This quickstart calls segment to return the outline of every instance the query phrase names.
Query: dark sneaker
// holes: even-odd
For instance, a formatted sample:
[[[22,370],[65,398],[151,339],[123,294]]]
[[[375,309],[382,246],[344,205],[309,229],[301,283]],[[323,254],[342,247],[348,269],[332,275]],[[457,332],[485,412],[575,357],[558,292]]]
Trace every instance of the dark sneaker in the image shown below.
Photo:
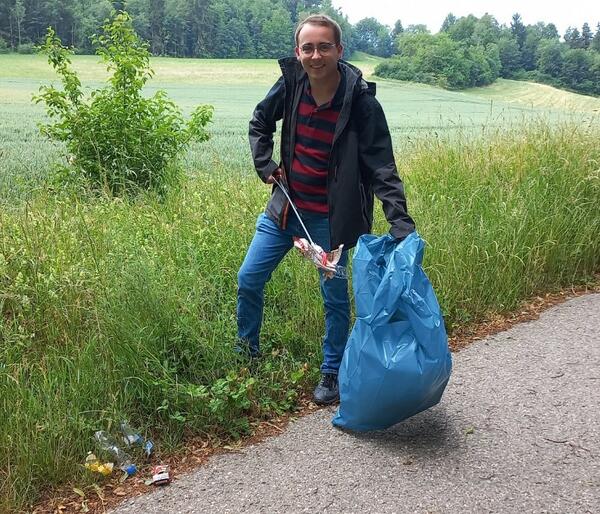
[[[314,390],[313,397],[315,403],[319,405],[329,405],[339,401],[338,379],[337,374],[329,373],[323,373],[319,383]]]

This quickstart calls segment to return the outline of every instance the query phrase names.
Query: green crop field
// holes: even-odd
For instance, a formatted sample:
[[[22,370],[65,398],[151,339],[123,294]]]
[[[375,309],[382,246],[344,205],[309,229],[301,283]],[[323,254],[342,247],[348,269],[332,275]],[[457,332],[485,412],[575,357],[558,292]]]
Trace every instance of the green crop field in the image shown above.
[[[62,149],[41,137],[36,126],[45,116],[42,106],[31,104],[32,93],[56,78],[42,56],[0,55],[0,513],[27,509],[55,491],[77,488],[92,497],[105,480],[87,472],[82,465],[96,430],[113,430],[123,419],[156,442],[155,462],[192,435],[214,444],[250,433],[257,422],[295,409],[300,394],[311,390],[318,375],[323,315],[316,270],[295,252],[284,260],[267,286],[262,345],[264,357],[252,370],[233,350],[236,334],[236,274],[270,191],[254,175],[247,142],[247,125],[253,109],[279,75],[276,61],[152,59],[156,74],[146,91],[163,88],[187,114],[200,102],[215,105],[210,141],[192,146],[181,163],[190,178],[162,199],[150,193],[127,199],[104,197],[45,187],[54,162],[64,159]],[[378,97],[385,108],[411,213],[427,245],[424,266],[436,290],[449,329],[517,309],[532,295],[593,282],[600,268],[600,100],[533,84],[502,80],[485,88],[455,93],[423,85],[378,80]],[[73,63],[85,86],[101,85],[105,72],[96,57],[76,56]],[[360,54],[355,62],[369,78],[378,60]],[[378,205],[374,232],[383,234],[388,228]]]
[[[421,84],[403,83],[375,78],[377,82],[377,95],[385,110],[397,153],[406,151],[415,139],[460,131],[478,135],[499,127],[510,127],[541,117],[554,121],[568,119],[587,120],[600,110],[600,100],[570,93],[535,84],[502,80],[492,86],[464,92],[452,92]],[[190,172],[224,169],[237,173],[252,173],[247,138],[247,123],[254,107],[278,77],[278,63],[272,60],[212,60],[153,58],[152,65],[156,75],[147,88],[149,94],[161,88],[187,113],[200,103],[214,104],[215,112],[211,141],[201,147],[192,147],[187,157],[186,166]],[[0,55],[0,146],[2,153],[0,164],[0,194],[5,198],[9,191],[22,190],[23,181],[36,180],[44,176],[52,160],[58,158],[60,152],[38,134],[36,125],[44,116],[42,105],[32,105],[31,99],[41,85],[58,80],[43,56]],[[74,56],[73,63],[84,85],[91,88],[99,86],[107,74],[96,56]],[[369,80],[378,60],[361,54],[354,63],[361,68]]]

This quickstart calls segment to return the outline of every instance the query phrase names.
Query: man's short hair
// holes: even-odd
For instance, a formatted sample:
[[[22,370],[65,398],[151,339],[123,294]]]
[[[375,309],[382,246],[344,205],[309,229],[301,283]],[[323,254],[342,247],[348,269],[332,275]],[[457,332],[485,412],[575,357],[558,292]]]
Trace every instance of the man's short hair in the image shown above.
[[[329,16],[324,14],[313,14],[301,21],[298,25],[295,32],[295,40],[296,46],[298,46],[299,40],[299,33],[304,26],[308,24],[330,27],[333,31],[334,37],[334,43],[337,45],[341,45],[342,32],[339,24]]]

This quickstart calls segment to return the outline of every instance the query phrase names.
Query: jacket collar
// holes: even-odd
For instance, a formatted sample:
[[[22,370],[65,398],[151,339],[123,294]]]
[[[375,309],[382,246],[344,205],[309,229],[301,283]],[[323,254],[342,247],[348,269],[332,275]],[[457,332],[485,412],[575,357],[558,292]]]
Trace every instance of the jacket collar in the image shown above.
[[[362,77],[362,73],[358,68],[343,60],[339,60],[340,71],[344,74],[346,82],[346,88],[342,108],[340,112],[333,139],[334,144],[346,126],[349,120],[354,99],[360,95],[365,93],[375,96],[375,84],[366,82]],[[299,62],[296,57],[289,57],[278,60],[285,82],[289,85],[291,94],[290,99],[293,113],[297,108],[300,97],[301,88],[299,87],[306,75],[306,73]]]

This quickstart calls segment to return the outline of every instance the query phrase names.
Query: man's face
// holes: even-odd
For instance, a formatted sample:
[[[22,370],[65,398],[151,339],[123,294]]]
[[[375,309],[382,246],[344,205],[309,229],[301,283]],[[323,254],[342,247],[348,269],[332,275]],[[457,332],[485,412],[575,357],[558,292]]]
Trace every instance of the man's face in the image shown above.
[[[322,80],[327,81],[337,77],[337,61],[342,57],[343,47],[335,44],[333,29],[325,26],[315,25],[309,23],[303,26],[298,36],[298,45],[295,51],[298,58],[302,66],[307,73],[311,81],[316,80]]]

